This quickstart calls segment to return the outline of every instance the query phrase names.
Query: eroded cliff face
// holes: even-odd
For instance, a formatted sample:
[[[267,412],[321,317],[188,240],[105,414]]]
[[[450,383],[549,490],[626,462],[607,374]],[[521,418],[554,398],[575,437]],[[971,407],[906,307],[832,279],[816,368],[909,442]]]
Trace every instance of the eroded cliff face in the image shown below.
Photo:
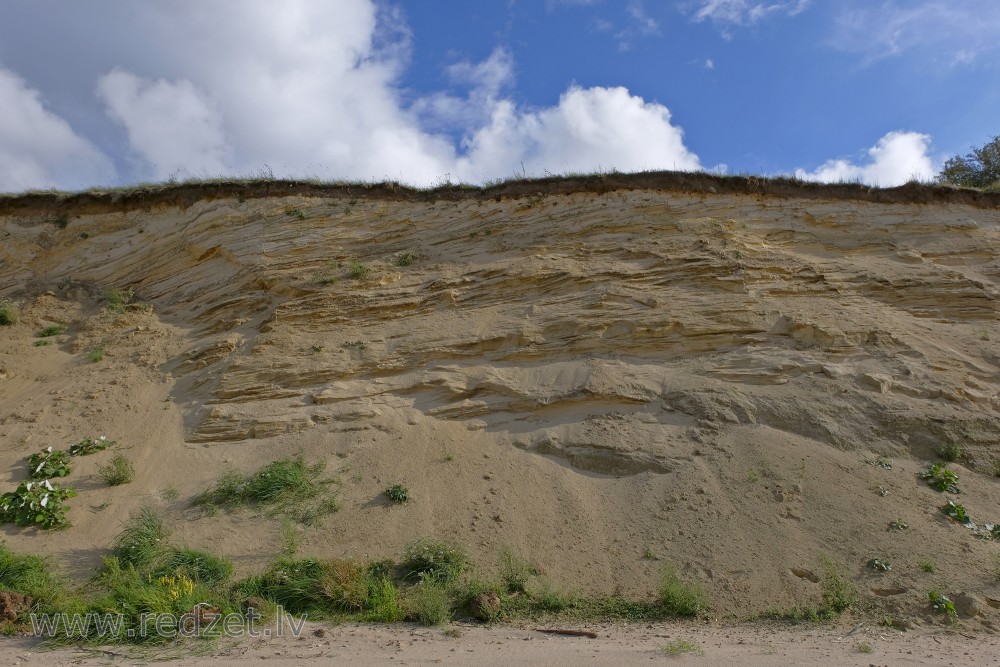
[[[963,565],[939,574],[951,584],[984,568],[997,547],[940,518],[942,498],[914,475],[943,443],[960,443],[966,504],[980,518],[1000,521],[1000,490],[991,476],[1000,432],[997,311],[1000,210],[952,203],[912,204],[637,189],[422,201],[356,196],[217,199],[178,206],[84,212],[61,219],[20,213],[0,218],[0,292],[22,304],[22,324],[0,330],[5,378],[0,383],[0,428],[8,485],[19,478],[18,460],[40,447],[103,432],[132,446],[141,468],[132,491],[85,488],[74,508],[74,527],[56,538],[7,530],[10,540],[68,555],[105,549],[121,517],[149,497],[189,521],[178,524],[182,535],[251,562],[276,552],[276,521],[248,516],[192,517],[184,502],[230,466],[251,469],[289,451],[340,466],[342,511],[303,537],[304,549],[321,554],[389,556],[416,536],[435,535],[467,543],[488,564],[504,544],[522,551],[563,586],[597,590],[650,591],[660,564],[644,555],[670,560],[709,587],[718,610],[743,613],[810,598],[817,585],[791,571],[815,570],[820,554],[832,554],[866,585],[860,562],[876,557],[915,562],[930,542],[964,545]],[[134,290],[139,305],[118,316],[102,312],[100,289],[109,285]],[[56,348],[30,346],[33,331],[51,322],[69,325]],[[409,485],[415,501],[401,508],[383,506],[379,493],[394,481]],[[887,522],[900,516],[921,529],[887,534]],[[100,345],[108,355],[101,363],[86,363],[81,354]],[[895,605],[927,594],[909,581]],[[158,491],[171,485],[182,492],[178,501],[158,500]],[[867,463],[878,455],[895,459],[891,472]]]

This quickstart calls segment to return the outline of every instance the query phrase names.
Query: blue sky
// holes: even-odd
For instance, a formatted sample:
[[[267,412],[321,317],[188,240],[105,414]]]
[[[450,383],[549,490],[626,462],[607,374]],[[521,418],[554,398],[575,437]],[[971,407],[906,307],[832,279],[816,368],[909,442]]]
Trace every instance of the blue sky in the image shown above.
[[[990,0],[409,0],[390,2],[370,0],[179,0],[139,3],[123,0],[83,3],[66,0],[0,0],[5,20],[0,26],[0,192],[49,187],[72,189],[162,179],[272,173],[276,176],[393,180],[419,185],[600,170],[697,169],[896,185],[912,177],[931,179],[946,159],[1000,133],[1000,1]]]

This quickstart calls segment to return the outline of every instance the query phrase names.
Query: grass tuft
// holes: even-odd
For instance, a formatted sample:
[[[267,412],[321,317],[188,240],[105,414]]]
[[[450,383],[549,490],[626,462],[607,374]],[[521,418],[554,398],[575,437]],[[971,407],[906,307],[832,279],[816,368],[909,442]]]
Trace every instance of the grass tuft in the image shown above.
[[[408,544],[405,548],[402,566],[405,578],[412,581],[427,580],[443,583],[454,581],[462,572],[468,563],[468,556],[462,547],[446,542],[427,539],[420,539]]]
[[[123,566],[130,566],[136,569],[143,569],[151,565],[164,551],[170,532],[160,514],[151,506],[144,506],[126,522],[113,547],[113,557]]]
[[[42,329],[36,333],[36,337],[41,338],[55,336],[65,332],[66,328],[64,325],[51,325]]]
[[[134,467],[130,460],[121,454],[116,454],[108,463],[99,467],[99,473],[104,482],[109,486],[117,486],[126,484],[132,482],[135,474]]]
[[[16,324],[19,317],[19,313],[16,305],[9,299],[4,298],[0,300],[0,325],[7,326]]]
[[[432,580],[425,580],[410,590],[410,594],[407,600],[407,617],[423,626],[439,626],[451,620],[451,606],[448,592],[444,585]]]
[[[700,586],[683,581],[677,574],[672,565],[666,564],[662,572],[659,590],[661,604],[668,613],[678,616],[695,616],[708,608],[707,599]]]

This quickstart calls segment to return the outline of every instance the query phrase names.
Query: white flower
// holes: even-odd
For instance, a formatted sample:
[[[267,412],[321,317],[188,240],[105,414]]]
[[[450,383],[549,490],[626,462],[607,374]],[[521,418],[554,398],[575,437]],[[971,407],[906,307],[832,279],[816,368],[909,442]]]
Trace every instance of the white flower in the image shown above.
[[[44,466],[45,464],[45,461],[41,461],[34,471],[36,475]]]
[[[52,447],[50,446],[48,447],[47,447],[45,451],[49,453],[53,452],[52,451]]]
[[[44,480],[43,483],[48,490],[50,491],[54,490],[52,486],[49,482],[48,480]]]
[[[40,503],[42,507],[46,507],[49,498],[49,494],[45,494],[42,499]]]
[[[25,489],[28,490],[29,490],[33,487],[34,483],[35,482],[26,482],[25,485]]]

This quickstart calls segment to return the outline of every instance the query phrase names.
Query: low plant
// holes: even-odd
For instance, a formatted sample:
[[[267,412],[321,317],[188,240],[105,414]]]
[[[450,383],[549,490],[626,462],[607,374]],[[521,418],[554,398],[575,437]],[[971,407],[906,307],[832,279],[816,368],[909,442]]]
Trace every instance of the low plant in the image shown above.
[[[953,520],[965,525],[970,525],[972,520],[963,504],[957,504],[953,501],[949,500],[946,504],[941,507],[941,511],[947,516]]]
[[[118,563],[124,566],[130,566],[138,570],[146,569],[154,563],[166,549],[166,541],[171,532],[160,514],[150,506],[144,506],[126,521],[113,546],[112,553]]]
[[[890,571],[892,569],[891,564],[887,561],[882,560],[878,559],[870,559],[867,563],[867,567],[868,567],[877,571],[884,572]]]
[[[47,480],[38,481],[30,480],[21,483],[13,492],[4,493],[0,498],[0,523],[13,523],[22,527],[35,525],[44,529],[68,527],[69,522],[66,516],[65,500],[77,495],[72,487],[62,487]]]
[[[306,220],[306,214],[297,208],[293,208],[285,212],[289,217],[293,217],[299,220]]]
[[[116,314],[123,314],[127,307],[134,297],[134,291],[126,288],[108,287],[101,290],[101,296],[105,302],[105,306],[108,312]]]
[[[673,616],[695,616],[708,608],[707,599],[700,586],[686,582],[680,578],[672,565],[666,564],[662,571],[659,588],[659,600],[664,609]]]
[[[87,352],[86,356],[87,360],[93,363],[97,363],[104,359],[106,355],[106,350],[102,347],[98,346],[93,348]]]
[[[889,528],[895,530],[905,530],[909,528],[907,523],[901,519],[898,518],[889,523]]]
[[[357,260],[353,260],[348,267],[348,277],[354,280],[362,280],[368,277],[371,271],[371,267]]]
[[[821,583],[822,595],[825,615],[835,615],[843,612],[853,606],[857,599],[857,592],[854,586],[846,578],[843,572],[829,558],[823,557],[822,562],[824,573]]]
[[[243,506],[273,506],[276,512],[295,511],[300,522],[308,524],[316,523],[323,515],[337,511],[338,507],[335,498],[327,489],[336,479],[323,477],[325,462],[307,465],[301,456],[276,460],[252,474],[235,471],[224,473],[211,488],[195,497],[191,502],[196,505],[233,509]]]
[[[444,585],[432,579],[427,579],[411,589],[406,601],[407,616],[421,625],[428,626],[439,626],[451,620],[451,606],[448,592]]]
[[[33,342],[32,346],[38,347],[51,345],[52,341],[45,339],[41,339]]]
[[[945,466],[936,462],[926,469],[918,473],[919,478],[926,480],[929,486],[940,492],[960,493],[959,482],[959,477],[952,471]]]
[[[405,504],[410,498],[408,489],[404,486],[400,484],[393,484],[386,489],[384,493],[388,497],[390,501],[396,504]]]
[[[402,254],[397,258],[396,263],[397,266],[402,267],[410,266],[414,261],[416,259],[416,255],[414,253],[407,251]]]
[[[445,583],[456,580],[470,560],[464,549],[459,546],[446,542],[427,539],[419,539],[409,544],[405,547],[402,565],[405,578],[412,581],[433,581]]]
[[[10,299],[2,298],[0,301],[0,325],[5,326],[13,325],[17,323],[19,315],[17,306]]]
[[[927,573],[933,573],[937,571],[936,565],[930,561],[927,560],[919,562],[918,566],[921,570]]]
[[[35,555],[19,554],[10,551],[4,543],[0,542],[0,590],[18,592],[33,599],[34,603],[33,611],[45,613],[60,610],[57,606],[64,594],[62,582],[52,572],[47,560]]]
[[[95,439],[89,437],[85,438],[79,442],[71,445],[67,452],[72,456],[90,455],[100,451],[103,451],[116,444],[116,441],[108,440],[105,436],[101,436]]]
[[[519,594],[527,592],[529,581],[536,571],[524,558],[509,548],[505,547],[500,551],[500,580],[506,593]]]
[[[105,465],[100,466],[99,473],[104,482],[109,486],[116,486],[126,484],[133,481],[135,472],[133,465],[130,460],[121,454],[117,454]]]
[[[41,338],[56,336],[66,331],[66,327],[62,325],[51,325],[42,329],[36,333],[36,337]]]
[[[70,456],[66,451],[55,451],[51,446],[27,457],[29,469],[29,479],[42,480],[68,476],[71,471],[69,464]]]
[[[362,340],[356,340],[354,341],[347,341],[341,344],[341,347],[348,349],[354,349],[363,351],[363,350],[367,349],[367,344]]]
[[[955,462],[961,457],[962,453],[961,447],[956,443],[945,443],[938,447],[936,450],[937,455],[943,460],[949,462]]]
[[[183,576],[194,582],[198,582],[214,586],[225,583],[231,575],[233,570],[233,563],[227,559],[207,552],[177,547],[170,547],[160,555],[152,558],[151,562],[155,564],[152,571],[152,577]]]
[[[704,654],[704,650],[698,645],[685,639],[678,639],[662,647],[662,651],[668,655],[673,656],[679,656],[685,654],[691,654],[700,656]]]
[[[957,612],[953,602],[946,596],[931,590],[928,595],[932,610],[946,615],[951,622],[957,620]]]
[[[874,649],[873,649],[872,645],[863,641],[861,641],[856,644],[855,648],[859,653],[868,654],[872,653]]]

